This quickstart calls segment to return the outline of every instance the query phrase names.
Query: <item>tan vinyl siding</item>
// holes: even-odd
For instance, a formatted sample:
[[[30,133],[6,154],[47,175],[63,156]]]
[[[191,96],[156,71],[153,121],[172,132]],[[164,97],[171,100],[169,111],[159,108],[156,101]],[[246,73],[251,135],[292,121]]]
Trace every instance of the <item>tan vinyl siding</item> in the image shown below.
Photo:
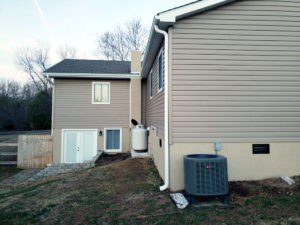
[[[144,79],[146,80],[142,80],[142,90],[141,92],[142,96],[141,101],[142,99],[142,107],[141,111],[142,117],[141,115],[142,119],[142,124],[146,124],[146,95],[147,87],[147,83],[146,81],[148,80]]]
[[[153,126],[157,128],[159,137],[163,138],[164,134],[164,83],[162,89],[159,93],[158,90],[158,64],[160,52],[163,54],[163,63],[162,67],[163,77],[163,82],[164,80],[164,49],[162,46],[162,49],[158,54],[151,68],[153,72],[153,96],[150,100],[150,72],[149,74],[144,82],[147,83],[143,85],[145,93],[145,117],[146,125],[149,126]]]
[[[270,0],[243,0],[180,21],[174,25],[172,35],[172,132],[173,142],[203,142],[220,141],[227,142],[300,141],[300,1]]]
[[[129,80],[97,80],[55,79],[55,92],[54,123],[54,128],[57,129],[61,128],[65,129],[70,128],[88,128],[111,127],[129,127]],[[92,81],[97,81],[110,82],[110,104],[92,104]]]

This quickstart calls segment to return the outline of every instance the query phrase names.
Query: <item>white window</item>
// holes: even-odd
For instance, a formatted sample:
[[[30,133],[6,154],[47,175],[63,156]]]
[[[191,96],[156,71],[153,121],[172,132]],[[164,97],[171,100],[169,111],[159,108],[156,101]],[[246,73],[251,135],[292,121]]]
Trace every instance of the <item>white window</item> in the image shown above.
[[[153,96],[153,73],[151,70],[150,75],[150,98],[154,97]]]
[[[163,85],[163,62],[162,53],[161,53],[158,60],[158,91],[159,93],[162,89]]]
[[[95,104],[110,104],[110,82],[93,82],[92,85],[92,103]]]
[[[104,136],[105,134],[104,141],[104,148],[106,152],[122,152],[122,128],[105,128],[104,131]]]

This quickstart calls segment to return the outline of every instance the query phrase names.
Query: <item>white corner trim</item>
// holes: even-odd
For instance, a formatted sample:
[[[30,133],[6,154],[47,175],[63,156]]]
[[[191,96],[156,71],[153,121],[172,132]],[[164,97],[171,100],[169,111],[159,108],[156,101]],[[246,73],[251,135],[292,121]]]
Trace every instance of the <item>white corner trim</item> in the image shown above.
[[[132,96],[132,80],[130,80],[129,89],[129,127],[131,128],[132,111],[132,98],[131,100]]]
[[[121,153],[122,151],[122,132],[123,134],[122,129],[121,127],[106,127],[108,128],[104,128],[104,140],[103,144],[104,144],[103,148],[105,152],[112,153]],[[107,130],[120,130],[120,149],[107,150],[106,147],[106,142]]]
[[[54,116],[55,102],[55,86],[53,82],[52,89],[52,101],[51,116],[51,134],[52,138],[54,134],[54,122],[55,114]]]
[[[96,81],[98,82],[92,82],[92,104],[101,105],[108,105],[110,104],[111,90],[111,83],[109,82],[100,82]],[[108,95],[109,101],[107,102],[95,102],[94,99],[94,85],[96,84],[108,84]]]

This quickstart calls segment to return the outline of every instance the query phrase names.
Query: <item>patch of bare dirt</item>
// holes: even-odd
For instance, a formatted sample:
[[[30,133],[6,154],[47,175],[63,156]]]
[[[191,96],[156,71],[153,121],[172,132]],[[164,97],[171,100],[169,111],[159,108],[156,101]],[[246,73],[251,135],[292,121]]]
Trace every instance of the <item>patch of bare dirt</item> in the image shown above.
[[[126,153],[122,154],[103,154],[96,162],[96,166],[102,166],[111,164],[111,163],[123,161],[129,158],[130,158],[130,154],[129,153]]]
[[[293,185],[290,185],[285,182],[279,178],[268,179],[264,180],[256,181],[248,181],[230,182],[229,186],[230,188],[230,192],[237,195],[242,196],[248,196],[259,193],[266,193],[273,196],[276,195],[288,194],[292,194],[300,191],[300,176],[293,177],[293,179],[297,182]]]
[[[258,181],[247,181],[229,182],[229,188],[232,200],[236,203],[242,203],[246,200],[255,196],[268,197],[272,198],[278,196],[292,196],[300,192],[300,175],[292,178],[297,182],[293,185],[290,185],[283,181],[282,179],[278,178],[267,179]]]

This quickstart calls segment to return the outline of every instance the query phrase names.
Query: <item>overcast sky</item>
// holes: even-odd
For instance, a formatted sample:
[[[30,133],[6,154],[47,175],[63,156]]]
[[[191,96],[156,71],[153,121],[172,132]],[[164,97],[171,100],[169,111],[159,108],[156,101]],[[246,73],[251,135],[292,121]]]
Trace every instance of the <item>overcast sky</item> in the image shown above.
[[[34,44],[40,41],[47,43],[53,50],[59,46],[67,45],[76,47],[81,55],[81,58],[95,58],[96,36],[117,26],[133,19],[141,18],[145,26],[150,27],[154,15],[161,11],[193,1],[194,0],[0,0],[0,79],[5,78],[13,79],[24,82],[28,79],[19,69],[15,63],[15,50],[22,47]],[[58,60],[53,54],[51,61],[55,62]]]

